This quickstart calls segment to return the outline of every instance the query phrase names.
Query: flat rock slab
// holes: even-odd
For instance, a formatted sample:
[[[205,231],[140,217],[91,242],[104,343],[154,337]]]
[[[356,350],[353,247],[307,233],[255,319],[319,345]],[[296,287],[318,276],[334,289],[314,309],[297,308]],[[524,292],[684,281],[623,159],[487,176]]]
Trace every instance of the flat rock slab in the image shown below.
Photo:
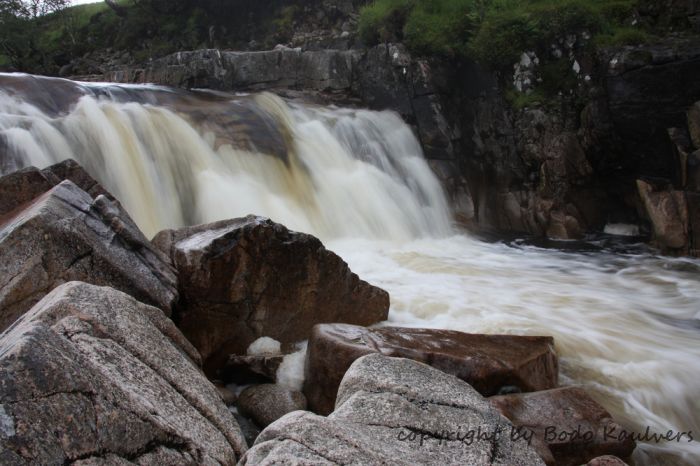
[[[176,275],[168,257],[153,247],[119,206],[102,195],[94,199],[70,181],[63,181],[52,189],[0,218],[0,330],[4,330],[56,286],[69,281],[82,281],[102,286],[109,286],[127,293],[145,303],[157,306],[168,315],[177,298]]]
[[[357,359],[347,372],[339,391],[337,410],[332,415],[323,417],[307,412],[293,412],[272,424],[261,433],[254,445],[241,460],[241,465],[303,464],[336,465],[363,465],[374,464],[397,465],[485,465],[534,466],[545,464],[526,441],[510,439],[512,425],[469,385],[455,377],[418,362],[373,354]]]
[[[199,355],[169,319],[158,309],[141,303],[120,291],[73,281],[55,289],[0,336],[0,463],[11,465],[36,464],[140,464],[144,465],[232,464],[246,451],[246,443],[238,426],[214,387],[198,370]]]
[[[618,439],[619,435],[624,429],[612,419],[611,415],[582,389],[578,387],[564,387],[540,392],[491,397],[489,401],[505,416],[517,426],[522,426],[532,431],[539,440],[548,447],[557,465],[563,466],[584,464],[598,456],[611,455],[626,459],[632,454],[636,443],[628,438]]]
[[[387,319],[390,298],[386,292],[359,279],[339,256],[326,249],[318,239],[310,235],[290,231],[282,225],[261,217],[249,216],[200,226],[164,231],[154,237],[154,244],[170,256],[178,272],[180,297],[176,318],[177,324],[202,355],[207,373],[216,376],[231,354],[244,354],[250,343],[263,336],[272,338],[287,346],[308,338],[314,324],[326,322],[340,322],[368,325]]]
[[[309,341],[305,370],[304,391],[312,411],[324,415],[332,412],[336,399],[337,389],[346,371],[355,360],[366,354],[379,353],[390,356],[407,358],[422,362],[464,380],[485,396],[497,394],[503,388],[527,392],[553,388],[557,386],[558,376],[558,360],[555,352],[553,339],[549,337],[468,334],[455,331],[388,327],[373,329],[351,325],[335,324],[325,324],[314,327]]]

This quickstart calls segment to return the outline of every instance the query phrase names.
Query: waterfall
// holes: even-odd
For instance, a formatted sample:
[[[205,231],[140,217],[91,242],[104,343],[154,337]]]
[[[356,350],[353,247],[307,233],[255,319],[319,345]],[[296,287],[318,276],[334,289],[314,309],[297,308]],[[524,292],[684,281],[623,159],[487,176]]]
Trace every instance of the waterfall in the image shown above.
[[[155,87],[125,88],[114,86],[75,84],[76,100],[53,112],[32,101],[32,94],[10,94],[0,89],[0,138],[4,139],[6,171],[31,165],[41,168],[72,157],[119,199],[148,237],[163,229],[255,214],[267,216],[295,230],[311,233],[325,239],[349,237],[401,240],[427,236],[446,236],[450,231],[450,214],[441,186],[422,156],[421,147],[410,129],[396,113],[316,107],[286,102],[271,93],[245,97],[215,97],[218,114],[227,116],[225,123],[256,117],[253,127],[227,126],[196,115],[207,111],[212,95],[199,96],[181,92],[189,107],[158,105],[174,92]],[[277,147],[260,149],[257,143],[264,138],[277,139]],[[253,141],[240,145],[241,135],[229,133],[248,130]],[[42,80],[47,95],[55,80]]]
[[[452,230],[449,209],[441,187],[431,171],[410,128],[395,113],[322,107],[287,101],[270,94],[244,95],[181,91],[153,86],[90,85],[24,75],[0,75],[0,172],[30,165],[41,167],[72,157],[119,199],[148,236],[164,228],[253,214],[265,215],[294,229],[318,235],[363,278],[389,291],[392,302],[389,320],[392,325],[454,329],[468,332],[554,336],[564,384],[580,384],[619,421],[636,432],[700,431],[700,384],[696,383],[700,369],[700,285],[700,260],[659,257],[649,253],[568,252],[481,242]],[[640,443],[634,457],[637,465],[698,464],[699,443]]]

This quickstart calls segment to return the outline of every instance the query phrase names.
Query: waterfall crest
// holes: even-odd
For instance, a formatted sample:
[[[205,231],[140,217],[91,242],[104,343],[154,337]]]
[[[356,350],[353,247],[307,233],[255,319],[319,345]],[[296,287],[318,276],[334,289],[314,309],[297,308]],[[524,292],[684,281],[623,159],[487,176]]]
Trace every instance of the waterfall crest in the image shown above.
[[[0,91],[0,136],[6,152],[0,166],[5,172],[31,165],[41,168],[72,157],[119,199],[148,237],[162,229],[254,214],[267,216],[296,230],[312,233],[324,239],[344,237],[402,240],[428,236],[444,236],[450,233],[450,212],[441,186],[422,156],[422,149],[408,126],[395,113],[307,106],[285,101],[271,93],[249,96],[200,95],[154,87],[131,88],[119,86],[75,84],[66,102],[45,104],[55,80],[42,79],[38,85],[45,89],[41,94]],[[218,117],[215,122],[206,114],[210,106]],[[45,99],[39,103],[32,98],[37,95]]]

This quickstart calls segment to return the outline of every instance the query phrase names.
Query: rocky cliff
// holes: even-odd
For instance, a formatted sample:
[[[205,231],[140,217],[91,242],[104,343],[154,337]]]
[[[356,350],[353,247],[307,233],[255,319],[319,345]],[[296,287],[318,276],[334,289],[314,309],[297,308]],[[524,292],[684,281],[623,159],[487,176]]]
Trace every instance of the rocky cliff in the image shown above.
[[[533,93],[545,71],[536,52],[525,50],[512,75],[497,74],[467,60],[448,61],[413,56],[400,44],[384,44],[366,49],[354,38],[358,3],[346,2],[335,17],[323,9],[299,29],[308,32],[272,49],[236,52],[213,49],[177,53],[141,66],[116,67],[98,78],[118,82],[154,82],[178,87],[244,91],[271,90],[290,97],[397,111],[415,129],[428,159],[450,195],[458,221],[474,230],[513,233],[560,239],[579,239],[592,232],[603,232],[607,225],[630,224],[626,232],[651,239],[667,253],[693,253],[700,239],[691,226],[697,224],[694,188],[687,181],[695,169],[694,145],[682,142],[689,140],[686,112],[700,97],[700,85],[694,77],[700,68],[700,39],[687,26],[695,24],[700,8],[694,2],[641,2],[640,19],[666,31],[651,42],[637,46],[592,48],[587,31],[575,31],[552,46],[551,55],[570,64],[560,77],[570,88],[554,97],[538,100]],[[684,192],[681,220],[661,219],[651,212],[637,188],[638,179],[653,179],[656,187]],[[683,230],[684,243],[667,242],[657,234],[657,222],[676,223],[672,228]],[[326,32],[341,42],[316,40]]]

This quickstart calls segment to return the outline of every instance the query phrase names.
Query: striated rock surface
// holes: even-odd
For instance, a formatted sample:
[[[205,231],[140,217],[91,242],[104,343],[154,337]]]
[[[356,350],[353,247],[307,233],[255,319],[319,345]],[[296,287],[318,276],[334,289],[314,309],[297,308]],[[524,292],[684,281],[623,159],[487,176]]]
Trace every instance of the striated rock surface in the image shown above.
[[[167,257],[153,247],[119,206],[102,195],[94,200],[71,181],[63,181],[52,189],[27,203],[0,217],[0,329],[6,328],[56,286],[69,281],[77,280],[119,289],[146,303],[157,306],[169,316],[177,295],[175,273]]]
[[[161,232],[154,239],[154,244],[171,257],[179,276],[180,300],[177,307],[176,321],[183,332],[200,352],[205,362],[205,369],[211,374],[224,365],[230,354],[243,354],[253,341],[264,335],[287,345],[306,339],[315,323],[340,322],[368,325],[387,319],[390,298],[386,292],[359,279],[341,258],[326,249],[318,239],[310,235],[293,232],[281,225],[260,217],[249,217]]]
[[[353,465],[374,464],[401,465],[445,465],[450,464],[532,466],[544,464],[526,441],[510,439],[511,424],[501,416],[470,386],[456,378],[418,362],[373,354],[358,359],[348,371],[340,388],[336,411],[327,418],[304,412],[291,413],[266,428],[240,462],[244,465],[303,464]],[[482,435],[476,436],[478,426]]]
[[[635,443],[628,438],[618,437],[623,428],[615,422],[607,411],[597,403],[581,388],[573,387],[565,387],[557,389],[525,394],[515,394],[492,397],[489,400],[499,411],[516,425],[530,430],[538,439],[540,444],[544,444],[552,454],[556,464],[561,466],[580,465],[601,455],[613,455],[628,459],[635,447]]]
[[[107,191],[74,160],[69,159],[41,170],[34,167],[29,167],[9,174],[0,178],[0,216],[7,214],[21,205],[34,199],[65,180],[70,180],[80,188],[94,198],[104,194],[110,201],[117,202],[113,196]]]
[[[304,390],[313,411],[322,414],[330,414],[335,404],[338,387],[346,371],[357,358],[372,353],[380,353],[389,356],[407,358],[422,362],[464,380],[485,396],[497,394],[502,389],[521,391],[543,390],[556,387],[558,376],[558,362],[551,337],[527,337],[521,336],[468,334],[458,331],[386,327],[375,329],[339,324],[329,324],[315,326],[308,343]]]
[[[215,388],[198,370],[199,355],[169,319],[158,309],[141,303],[120,291],[72,281],[56,288],[10,328],[0,336],[0,413],[3,428],[0,437],[0,462],[13,465],[30,464],[233,464],[247,449],[240,429],[220,398]]]
[[[245,389],[240,395],[238,402],[238,408],[242,414],[251,418],[258,425],[263,428],[291,412],[299,410],[305,410],[307,405],[306,399],[302,392],[288,390],[280,385],[272,384],[262,384],[260,385],[254,385]]]

